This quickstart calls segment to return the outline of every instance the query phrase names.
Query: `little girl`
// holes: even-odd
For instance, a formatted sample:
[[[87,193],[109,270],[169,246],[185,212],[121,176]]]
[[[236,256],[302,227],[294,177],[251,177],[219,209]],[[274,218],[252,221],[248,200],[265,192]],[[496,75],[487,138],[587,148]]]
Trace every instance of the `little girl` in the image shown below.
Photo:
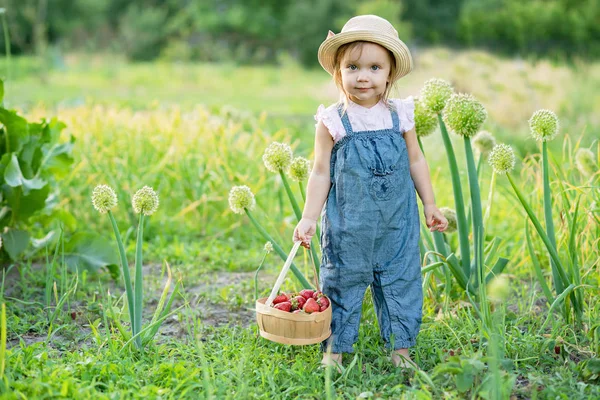
[[[303,217],[294,230],[294,241],[300,240],[307,249],[316,230],[317,218],[321,214],[322,229],[321,242],[323,251],[321,273],[322,290],[330,298],[332,306],[332,336],[322,344],[323,352],[331,345],[331,357],[324,353],[323,364],[340,366],[343,353],[351,353],[357,340],[363,298],[366,288],[370,285],[382,337],[387,347],[393,346],[392,361],[397,366],[412,363],[407,349],[414,345],[420,327],[422,311],[422,297],[419,243],[420,227],[415,187],[423,203],[426,223],[430,230],[443,232],[447,226],[447,221],[435,204],[428,166],[419,147],[414,127],[414,99],[388,99],[393,83],[411,71],[412,59],[409,50],[399,38],[397,32],[387,20],[373,15],[364,15],[350,19],[339,34],[330,33],[318,50],[318,61],[333,78],[340,91],[340,102],[327,108],[320,106],[316,114],[315,163],[309,179]]]

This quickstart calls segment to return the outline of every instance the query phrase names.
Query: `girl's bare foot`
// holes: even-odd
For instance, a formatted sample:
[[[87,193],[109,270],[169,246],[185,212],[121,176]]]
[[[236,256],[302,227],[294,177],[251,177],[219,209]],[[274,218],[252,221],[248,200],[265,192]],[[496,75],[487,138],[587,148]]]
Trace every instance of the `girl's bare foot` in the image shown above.
[[[341,368],[342,364],[342,354],[334,353],[327,353],[327,352],[323,354],[323,358],[321,362],[322,366],[326,367],[329,366],[334,366],[338,373],[342,372]]]
[[[418,366],[414,363],[410,357],[408,349],[397,349],[392,354],[391,360],[395,367],[399,367],[409,369],[418,369]]]

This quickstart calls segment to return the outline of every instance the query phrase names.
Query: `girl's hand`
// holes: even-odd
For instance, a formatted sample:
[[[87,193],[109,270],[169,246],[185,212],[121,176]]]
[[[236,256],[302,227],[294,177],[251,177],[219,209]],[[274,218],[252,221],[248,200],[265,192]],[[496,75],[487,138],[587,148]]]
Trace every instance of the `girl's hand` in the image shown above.
[[[424,212],[426,220],[426,224],[430,231],[437,231],[441,232],[445,231],[448,226],[448,221],[437,207],[434,204],[430,205],[424,205]]]
[[[294,242],[298,241],[302,241],[301,246],[310,249],[310,242],[316,231],[317,221],[307,218],[302,218],[297,225],[294,231],[293,238]]]

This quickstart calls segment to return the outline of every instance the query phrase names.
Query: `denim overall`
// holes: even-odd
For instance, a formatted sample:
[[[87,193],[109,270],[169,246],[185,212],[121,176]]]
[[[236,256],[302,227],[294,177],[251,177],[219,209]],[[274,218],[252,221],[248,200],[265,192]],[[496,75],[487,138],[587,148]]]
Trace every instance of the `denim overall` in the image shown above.
[[[333,353],[351,353],[357,339],[363,299],[367,286],[371,285],[371,291],[383,341],[388,348],[407,348],[413,346],[421,324],[423,295],[422,291],[419,246],[419,217],[414,184],[410,174],[408,153],[396,110],[390,109],[394,128],[381,130],[354,132],[346,113],[339,106],[338,111],[347,134],[334,145],[331,157],[331,186],[322,218],[321,244],[323,250],[321,272],[322,291],[330,298],[332,305],[332,336],[320,345],[324,351],[330,343]]]

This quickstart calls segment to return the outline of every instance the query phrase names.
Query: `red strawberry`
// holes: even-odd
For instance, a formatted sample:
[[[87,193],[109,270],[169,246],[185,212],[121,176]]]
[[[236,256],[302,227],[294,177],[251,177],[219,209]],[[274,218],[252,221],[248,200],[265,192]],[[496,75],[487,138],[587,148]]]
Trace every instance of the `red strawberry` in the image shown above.
[[[320,306],[320,310],[321,312],[325,311],[328,307],[329,306],[322,305],[324,306]]]
[[[311,298],[307,300],[305,306],[304,304],[303,310],[307,313],[319,312],[320,311],[320,307],[318,303],[313,299]]]
[[[308,289],[304,289],[300,291],[300,295],[304,297],[304,298],[308,300],[308,299],[312,298],[315,292],[312,290]]]
[[[273,304],[277,304],[291,300],[290,299],[290,297],[285,293],[281,293],[273,300]]]
[[[319,298],[324,296],[324,294],[320,291],[315,291],[312,297],[316,300],[320,299]]]
[[[275,305],[274,308],[283,311],[290,312],[292,307],[292,304],[288,301],[284,301],[286,302],[282,302]]]
[[[295,310],[291,313],[304,313],[304,311],[300,309],[296,309],[298,310]]]
[[[320,307],[325,307],[325,310],[329,305],[330,303],[328,298],[325,296],[321,296],[316,300]]]
[[[290,300],[292,307],[293,310],[302,309],[306,301],[306,300],[303,296],[299,295],[294,297]]]

